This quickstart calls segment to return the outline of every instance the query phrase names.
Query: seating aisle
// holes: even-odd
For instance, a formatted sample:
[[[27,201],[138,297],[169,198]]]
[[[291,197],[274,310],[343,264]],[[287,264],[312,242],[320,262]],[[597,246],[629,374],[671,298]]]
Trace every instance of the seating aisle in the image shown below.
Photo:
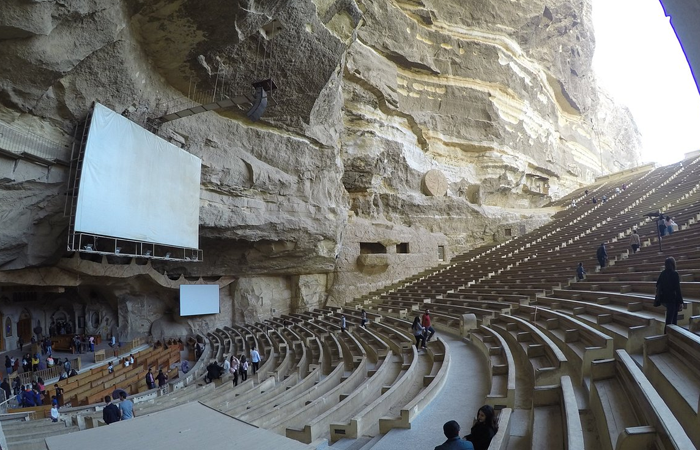
[[[460,435],[468,434],[477,411],[481,407],[489,389],[488,382],[489,376],[487,364],[480,352],[473,344],[464,342],[461,338],[444,333],[438,333],[449,347],[451,361],[446,382],[440,393],[420,414],[411,424],[411,429],[394,429],[385,435],[373,446],[371,450],[403,450],[410,448],[429,450],[445,441],[441,425],[450,420],[457,420],[462,429]]]

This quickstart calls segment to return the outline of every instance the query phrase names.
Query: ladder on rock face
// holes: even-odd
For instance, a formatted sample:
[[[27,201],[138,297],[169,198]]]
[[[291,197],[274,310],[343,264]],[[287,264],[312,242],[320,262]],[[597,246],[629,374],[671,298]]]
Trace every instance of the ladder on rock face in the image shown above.
[[[72,251],[77,250],[75,247],[75,224],[79,189],[84,159],[92,117],[93,109],[91,108],[87,115],[86,119],[76,127],[74,134],[74,139],[71,154],[68,178],[68,182],[64,212],[64,217],[69,217],[69,229],[67,246],[67,250]]]

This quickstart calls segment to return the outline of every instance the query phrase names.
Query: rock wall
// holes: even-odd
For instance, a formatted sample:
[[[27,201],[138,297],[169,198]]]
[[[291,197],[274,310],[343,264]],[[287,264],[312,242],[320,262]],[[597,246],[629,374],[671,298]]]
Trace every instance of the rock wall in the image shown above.
[[[537,208],[600,175],[636,165],[639,159],[639,136],[630,114],[598,89],[590,66],[594,45],[590,1],[477,2],[458,0],[273,0],[264,2],[216,0],[66,0],[62,2],[7,0],[0,3],[0,122],[64,146],[95,100],[143,125],[156,126],[158,134],[203,159],[199,239],[206,258],[202,264],[153,262],[147,268],[170,279],[231,277],[237,280],[222,287],[222,313],[215,317],[183,320],[176,311],[176,286],[132,266],[121,275],[82,264],[64,265],[67,220],[63,215],[67,170],[48,171],[0,155],[0,282],[31,292],[38,287],[68,285],[107,290],[122,335],[186,333],[335,302],[339,304],[432,266],[464,250],[523,233],[545,222],[552,211]],[[159,125],[158,117],[199,102],[252,95],[252,82],[271,77],[277,85],[261,122],[249,122],[240,108],[202,114]],[[36,275],[32,268],[68,270],[50,281]]]

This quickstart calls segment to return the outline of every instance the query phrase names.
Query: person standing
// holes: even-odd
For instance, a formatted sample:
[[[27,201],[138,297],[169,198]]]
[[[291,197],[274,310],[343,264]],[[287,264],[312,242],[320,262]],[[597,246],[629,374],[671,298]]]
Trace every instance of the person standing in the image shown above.
[[[425,338],[426,336],[425,343],[429,342],[432,337],[435,333],[435,331],[431,324],[430,310],[426,310],[423,316],[422,323],[424,330]]]
[[[151,389],[155,388],[155,380],[151,368],[149,368],[145,378],[148,388]]]
[[[362,309],[361,312],[361,327],[366,328],[367,328],[366,325],[368,321],[367,316],[365,309]]]
[[[233,386],[237,386],[238,382],[239,364],[240,366],[239,360],[232,355],[230,359],[230,373],[232,374],[233,380]]]
[[[254,345],[251,350],[251,359],[253,371],[254,376],[259,368],[259,364],[261,360],[261,357],[259,353],[256,349]]]
[[[127,393],[122,391],[119,395],[120,399],[119,409],[121,417],[121,420],[126,420],[134,418],[135,414],[133,410],[133,402],[127,399]]]
[[[341,315],[341,332],[347,331],[346,330],[347,328],[346,319],[344,315],[345,314]]]
[[[167,375],[163,373],[162,369],[159,369],[159,372],[156,378],[158,381],[158,388],[163,389],[168,379]]]
[[[12,362],[8,354],[5,357],[5,361],[6,375],[9,376],[12,372]]]
[[[62,388],[57,384],[54,385],[55,398],[58,402],[59,406],[63,406],[64,402],[63,399],[63,395],[64,389]]]
[[[659,276],[656,283],[657,291],[660,303],[666,307],[666,317],[665,321],[666,325],[672,324],[677,326],[677,320],[678,312],[682,310],[684,304],[681,290],[680,277],[676,269],[676,260],[672,257],[668,257],[665,261],[665,267]]]
[[[605,267],[607,260],[607,252],[605,246],[605,242],[604,244],[603,242],[597,250],[596,255],[601,269]]]
[[[88,339],[89,344],[90,352],[94,352],[95,346],[95,340],[94,336],[90,335]]]
[[[641,242],[640,240],[640,236],[638,235],[637,230],[633,230],[633,231],[630,237],[630,245],[632,249],[633,253],[635,253],[639,250]]]
[[[241,381],[243,382],[247,380],[248,362],[246,359],[245,355],[242,355],[240,361],[240,371]]]
[[[104,398],[106,405],[103,410],[103,418],[104,422],[108,425],[115,422],[119,421],[121,417],[119,408],[114,404],[112,403],[112,399],[110,395],[106,395]]]
[[[2,384],[0,384],[0,388],[5,392],[5,400],[10,399],[12,394],[10,385],[8,382],[7,378],[4,378]]]
[[[578,281],[581,281],[585,279],[586,272],[581,261],[579,263],[576,270],[577,276]]]

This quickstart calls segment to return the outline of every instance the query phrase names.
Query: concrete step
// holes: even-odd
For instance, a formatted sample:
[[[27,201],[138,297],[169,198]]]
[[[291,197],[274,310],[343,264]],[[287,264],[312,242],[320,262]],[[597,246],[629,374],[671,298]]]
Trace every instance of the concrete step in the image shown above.
[[[2,428],[5,436],[8,436],[30,432],[31,430],[46,429],[56,429],[65,428],[65,423],[61,421],[54,423],[49,419],[37,420],[18,422],[7,424],[3,423]]]
[[[35,448],[39,448],[45,450],[46,446],[44,440],[48,437],[70,433],[79,431],[78,426],[73,426],[69,427],[64,427],[60,429],[54,429],[44,430],[31,434],[11,436],[6,436],[7,445],[10,450],[27,450]],[[35,447],[36,442],[42,445],[39,447]]]
[[[330,445],[329,450],[359,450],[363,448],[372,438],[366,437],[362,437],[357,439],[341,439],[337,441],[331,446]]]

